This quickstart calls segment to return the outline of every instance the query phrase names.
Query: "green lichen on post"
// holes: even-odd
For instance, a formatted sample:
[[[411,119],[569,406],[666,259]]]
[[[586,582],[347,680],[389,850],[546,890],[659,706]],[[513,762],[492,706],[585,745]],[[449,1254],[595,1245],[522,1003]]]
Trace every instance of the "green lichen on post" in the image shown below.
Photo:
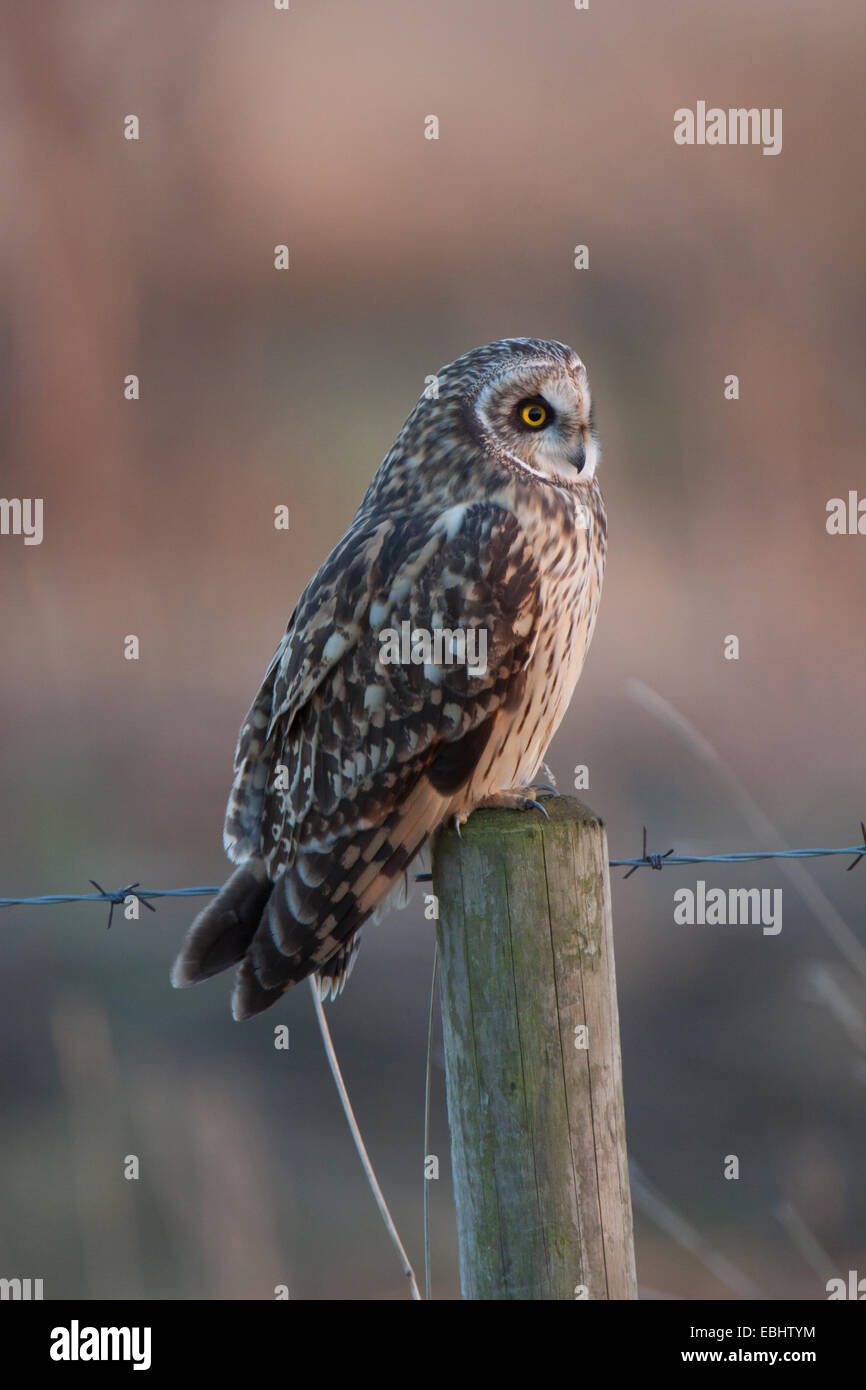
[[[471,816],[460,837],[450,828],[439,833],[434,849],[434,888],[438,897],[442,1008],[462,1287],[465,1298],[559,1299],[636,1297],[609,900],[606,839],[603,824],[575,798],[546,798],[547,820],[540,812],[480,811]]]

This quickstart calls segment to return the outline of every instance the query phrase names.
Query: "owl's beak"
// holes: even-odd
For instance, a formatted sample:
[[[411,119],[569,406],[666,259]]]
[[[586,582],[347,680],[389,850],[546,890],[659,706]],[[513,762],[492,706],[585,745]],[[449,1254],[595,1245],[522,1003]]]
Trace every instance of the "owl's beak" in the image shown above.
[[[582,472],[586,463],[586,450],[583,438],[581,439],[578,446],[570,461],[572,465],[578,473]]]

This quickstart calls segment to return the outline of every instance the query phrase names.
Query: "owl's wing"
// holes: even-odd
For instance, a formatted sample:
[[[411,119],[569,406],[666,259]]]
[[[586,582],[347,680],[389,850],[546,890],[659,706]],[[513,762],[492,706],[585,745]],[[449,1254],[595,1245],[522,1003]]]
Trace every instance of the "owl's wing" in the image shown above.
[[[514,515],[499,507],[479,502],[454,508],[433,523],[411,515],[372,524],[344,540],[306,591],[242,731],[225,835],[235,858],[260,857],[274,886],[240,969],[234,1000],[235,1015],[243,1018],[268,1006],[290,985],[349,952],[353,935],[413,858],[481,759],[502,710],[521,700],[527,664],[535,642],[540,580],[535,559]],[[486,669],[443,661],[422,663],[385,660],[389,633],[398,641],[407,632],[463,631],[479,654],[486,638]]]
[[[354,525],[342,538],[302,594],[241,728],[234,760],[234,780],[225,818],[224,847],[229,858],[238,863],[262,852],[261,830],[266,787],[279,760],[275,755],[287,743],[295,716],[346,651],[361,635],[369,611],[370,596],[383,546],[394,537],[394,521],[371,521]],[[278,739],[274,737],[278,720],[282,721]]]
[[[369,520],[347,532],[304,591],[240,731],[224,833],[225,851],[235,863],[266,854],[278,811],[283,845],[292,846],[297,828],[314,815],[352,819],[357,809],[357,793],[389,776],[392,762],[403,766],[410,751],[419,755],[437,740],[456,744],[502,702],[513,656],[524,665],[534,640],[538,584],[537,564],[513,514],[495,505],[476,503],[451,508],[432,525],[419,515]],[[402,635],[406,623],[410,631],[455,630],[483,632],[487,650],[487,675],[468,677],[465,664],[430,666],[380,662],[385,631]],[[464,744],[447,756],[457,764],[468,751]],[[440,753],[440,782],[449,758]],[[464,781],[455,765],[454,789]]]

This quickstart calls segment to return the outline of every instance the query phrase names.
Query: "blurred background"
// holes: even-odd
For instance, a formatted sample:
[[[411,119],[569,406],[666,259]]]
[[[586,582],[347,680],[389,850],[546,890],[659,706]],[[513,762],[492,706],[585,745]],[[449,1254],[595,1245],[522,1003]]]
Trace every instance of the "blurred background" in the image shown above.
[[[864,207],[861,142],[866,21],[857,0],[733,0],[724,6],[614,0],[579,13],[566,2],[312,3],[91,3],[5,8],[2,53],[0,395],[3,496],[44,498],[44,543],[0,536],[1,896],[89,891],[88,881],[165,888],[223,881],[221,826],[237,729],[304,584],[341,533],[430,372],[472,347],[509,334],[561,338],[582,354],[594,385],[611,537],[605,595],[590,660],[549,758],[564,791],[583,763],[615,858],[674,845],[679,853],[857,843],[865,809],[863,769],[865,537],[827,535],[826,501],[866,485],[862,376]],[[134,923],[97,905],[4,909],[0,915],[0,1276],[42,1277],[46,1297],[267,1298],[283,1283],[295,1299],[399,1299],[406,1288],[350,1145],[305,989],[245,1026],[229,1018],[229,977],[177,994],[167,973],[199,901],[166,901]],[[637,1267],[644,1296],[824,1298],[827,1277],[866,1272],[864,866],[848,875],[845,858],[811,862],[797,884],[776,863],[612,877],[628,1135],[635,1168]],[[411,907],[368,932],[349,989],[328,1015],[361,1126],[410,1254],[421,1264],[424,1057],[433,939],[418,895]],[[672,893],[700,878],[715,886],[784,887],[784,930],[675,926]],[[783,152],[674,145],[672,112],[697,104],[783,108]],[[434,1297],[459,1296],[441,1045],[437,1034],[432,1147],[442,1172],[431,1188]],[[708,761],[671,709],[716,750]],[[123,660],[125,635],[140,637],[140,661]],[[740,1181],[723,1179],[725,1155],[739,1155]],[[123,399],[127,374],[140,376],[141,400]],[[140,141],[122,138],[127,114],[140,117]],[[290,531],[274,531],[276,505],[290,507]],[[291,269],[274,270],[276,244],[289,245]],[[272,1045],[279,1022],[291,1028],[288,1052]],[[575,245],[589,246],[589,270],[573,269]],[[740,660],[723,659],[727,635],[739,636]],[[124,1180],[124,1157],[135,1154],[142,1176]],[[428,114],[440,119],[439,141],[423,138]],[[723,398],[733,372],[741,399]]]

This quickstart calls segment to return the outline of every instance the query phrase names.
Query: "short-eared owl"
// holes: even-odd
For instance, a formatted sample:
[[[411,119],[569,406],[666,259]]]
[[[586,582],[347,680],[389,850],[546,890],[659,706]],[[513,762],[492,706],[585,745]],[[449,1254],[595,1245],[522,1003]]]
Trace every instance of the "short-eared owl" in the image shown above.
[[[575,352],[559,342],[517,338],[480,346],[442,369],[415,406],[373,479],[350,527],[304,590],[240,732],[224,834],[225,852],[238,867],[213,902],[197,916],[173,969],[173,984],[184,987],[240,962],[233,999],[234,1017],[244,1019],[270,1006],[291,986],[317,971],[320,993],[337,994],[354,962],[362,923],[404,879],[408,867],[444,817],[460,820],[481,804],[532,805],[532,783],[572,695],[595,625],[604,568],[607,522],[595,474],[598,456],[586,370]]]

